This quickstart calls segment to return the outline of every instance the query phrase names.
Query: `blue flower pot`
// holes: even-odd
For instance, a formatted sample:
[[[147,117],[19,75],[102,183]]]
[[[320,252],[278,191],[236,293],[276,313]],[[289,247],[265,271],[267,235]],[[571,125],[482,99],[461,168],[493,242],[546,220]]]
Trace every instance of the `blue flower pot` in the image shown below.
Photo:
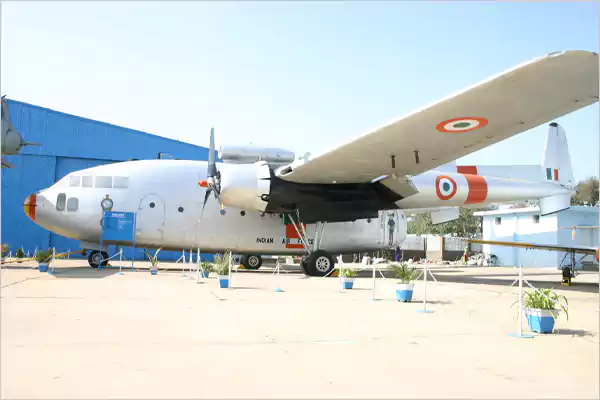
[[[353,288],[354,280],[353,278],[342,278],[343,280],[343,288],[346,289],[351,289]]]
[[[229,286],[229,280],[228,276],[223,277],[219,276],[219,284],[221,288],[228,288]]]
[[[151,275],[157,275],[157,270],[153,269],[151,271]]]
[[[38,267],[39,272],[47,272],[49,267],[49,264],[45,263],[40,263],[39,262]]]
[[[528,324],[530,331],[538,333],[552,333],[554,328],[555,322],[555,318],[558,317],[559,311],[555,309],[551,310],[543,309],[526,309],[525,314]]]
[[[409,284],[402,284],[398,283],[400,284],[396,284],[396,299],[397,301],[406,302],[410,302],[412,298],[414,286],[415,285],[411,283]]]
[[[209,276],[209,271],[203,270],[202,269],[201,274],[203,278],[208,278]]]

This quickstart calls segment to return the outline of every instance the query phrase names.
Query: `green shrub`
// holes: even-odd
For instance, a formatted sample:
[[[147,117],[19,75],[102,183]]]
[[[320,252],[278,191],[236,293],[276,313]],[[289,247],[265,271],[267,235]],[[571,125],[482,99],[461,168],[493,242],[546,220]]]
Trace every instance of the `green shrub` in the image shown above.
[[[551,288],[547,289],[539,289],[531,291],[527,291],[524,293],[523,304],[523,309],[533,309],[552,310],[561,309],[565,314],[568,321],[568,309],[564,306],[568,306],[568,302],[566,297],[557,293]],[[564,301],[564,305],[561,301],[562,300]]]
[[[2,244],[1,247],[1,255],[2,257],[6,257],[8,254],[10,247],[10,245],[6,244]]]
[[[45,264],[50,262],[52,257],[53,252],[51,248],[46,250],[41,250],[37,252],[35,257],[36,261],[40,264]]]
[[[208,261],[201,261],[201,265],[202,269],[208,272],[214,272],[214,268],[213,263],[212,263]]]
[[[219,275],[228,275],[229,273],[229,262],[231,258],[232,257],[231,252],[227,251],[224,255],[219,254],[215,254],[214,259],[214,271]]]
[[[343,268],[342,267],[341,272],[342,277],[347,278],[353,278],[356,276],[356,272],[354,269],[348,268]]]
[[[24,258],[25,256],[25,254],[22,248],[18,248],[16,251],[16,257],[19,258]]]
[[[395,278],[400,280],[402,284],[407,284],[412,281],[416,280],[420,273],[418,269],[408,266],[410,265],[406,262],[402,262],[397,264],[390,264],[395,273]]]

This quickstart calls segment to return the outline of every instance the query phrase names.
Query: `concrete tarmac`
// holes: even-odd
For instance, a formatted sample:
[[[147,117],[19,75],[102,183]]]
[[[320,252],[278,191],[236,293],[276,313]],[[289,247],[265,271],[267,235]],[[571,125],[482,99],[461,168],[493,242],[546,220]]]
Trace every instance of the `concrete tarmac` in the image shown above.
[[[561,287],[559,270],[525,270],[526,277],[533,285],[555,286],[569,301],[569,320],[560,314],[555,333],[524,339],[508,336],[517,330],[517,286],[509,287],[518,270],[509,268],[431,267],[439,282],[427,281],[427,308],[434,313],[420,313],[424,293],[423,282],[416,282],[413,303],[398,303],[394,297],[394,279],[377,278],[374,301],[371,278],[358,278],[353,289],[340,293],[337,278],[308,278],[289,267],[278,276],[282,293],[275,292],[277,282],[272,269],[234,272],[231,289],[221,289],[214,274],[197,284],[194,271],[181,277],[181,270],[162,271],[155,277],[146,270],[123,269],[123,276],[114,269],[92,270],[82,260],[57,261],[54,275],[30,269],[33,264],[3,266],[1,273],[1,394],[3,399],[30,398],[275,398],[599,398],[598,293],[598,273],[579,274],[572,287]]]

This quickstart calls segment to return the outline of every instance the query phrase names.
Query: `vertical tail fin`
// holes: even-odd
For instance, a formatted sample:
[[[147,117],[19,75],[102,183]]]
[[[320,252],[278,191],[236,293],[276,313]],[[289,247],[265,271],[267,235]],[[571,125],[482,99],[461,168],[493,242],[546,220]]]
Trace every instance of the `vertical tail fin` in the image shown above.
[[[549,124],[542,163],[542,167],[544,175],[547,181],[552,181],[567,186],[574,187],[576,184],[571,167],[571,163],[567,140],[565,131],[556,121]]]

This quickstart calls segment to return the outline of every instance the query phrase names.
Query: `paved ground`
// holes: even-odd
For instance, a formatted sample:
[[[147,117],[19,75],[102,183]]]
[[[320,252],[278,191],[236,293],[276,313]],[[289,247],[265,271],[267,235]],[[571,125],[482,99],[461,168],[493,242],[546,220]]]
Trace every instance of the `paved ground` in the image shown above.
[[[417,283],[413,303],[399,303],[394,300],[393,279],[377,279],[376,301],[372,300],[371,279],[359,278],[353,290],[340,294],[336,278],[308,278],[294,271],[279,277],[284,293],[275,293],[276,282],[271,270],[234,273],[233,289],[220,289],[214,276],[198,285],[194,278],[172,271],[153,276],[146,271],[96,271],[77,261],[60,261],[53,275],[19,267],[3,267],[1,274],[1,398],[97,398],[118,397],[155,398],[243,397],[248,398],[399,398],[403,397],[422,398],[599,398],[598,294],[598,274],[580,274],[572,287],[559,287],[559,271],[526,270],[526,279],[538,286],[556,286],[569,297],[570,318],[559,317],[557,333],[518,340],[507,335],[516,330],[515,309],[511,308],[518,288],[509,286],[517,270],[505,268],[432,268],[439,282],[426,285],[431,315],[416,312],[423,307],[423,284]]]

